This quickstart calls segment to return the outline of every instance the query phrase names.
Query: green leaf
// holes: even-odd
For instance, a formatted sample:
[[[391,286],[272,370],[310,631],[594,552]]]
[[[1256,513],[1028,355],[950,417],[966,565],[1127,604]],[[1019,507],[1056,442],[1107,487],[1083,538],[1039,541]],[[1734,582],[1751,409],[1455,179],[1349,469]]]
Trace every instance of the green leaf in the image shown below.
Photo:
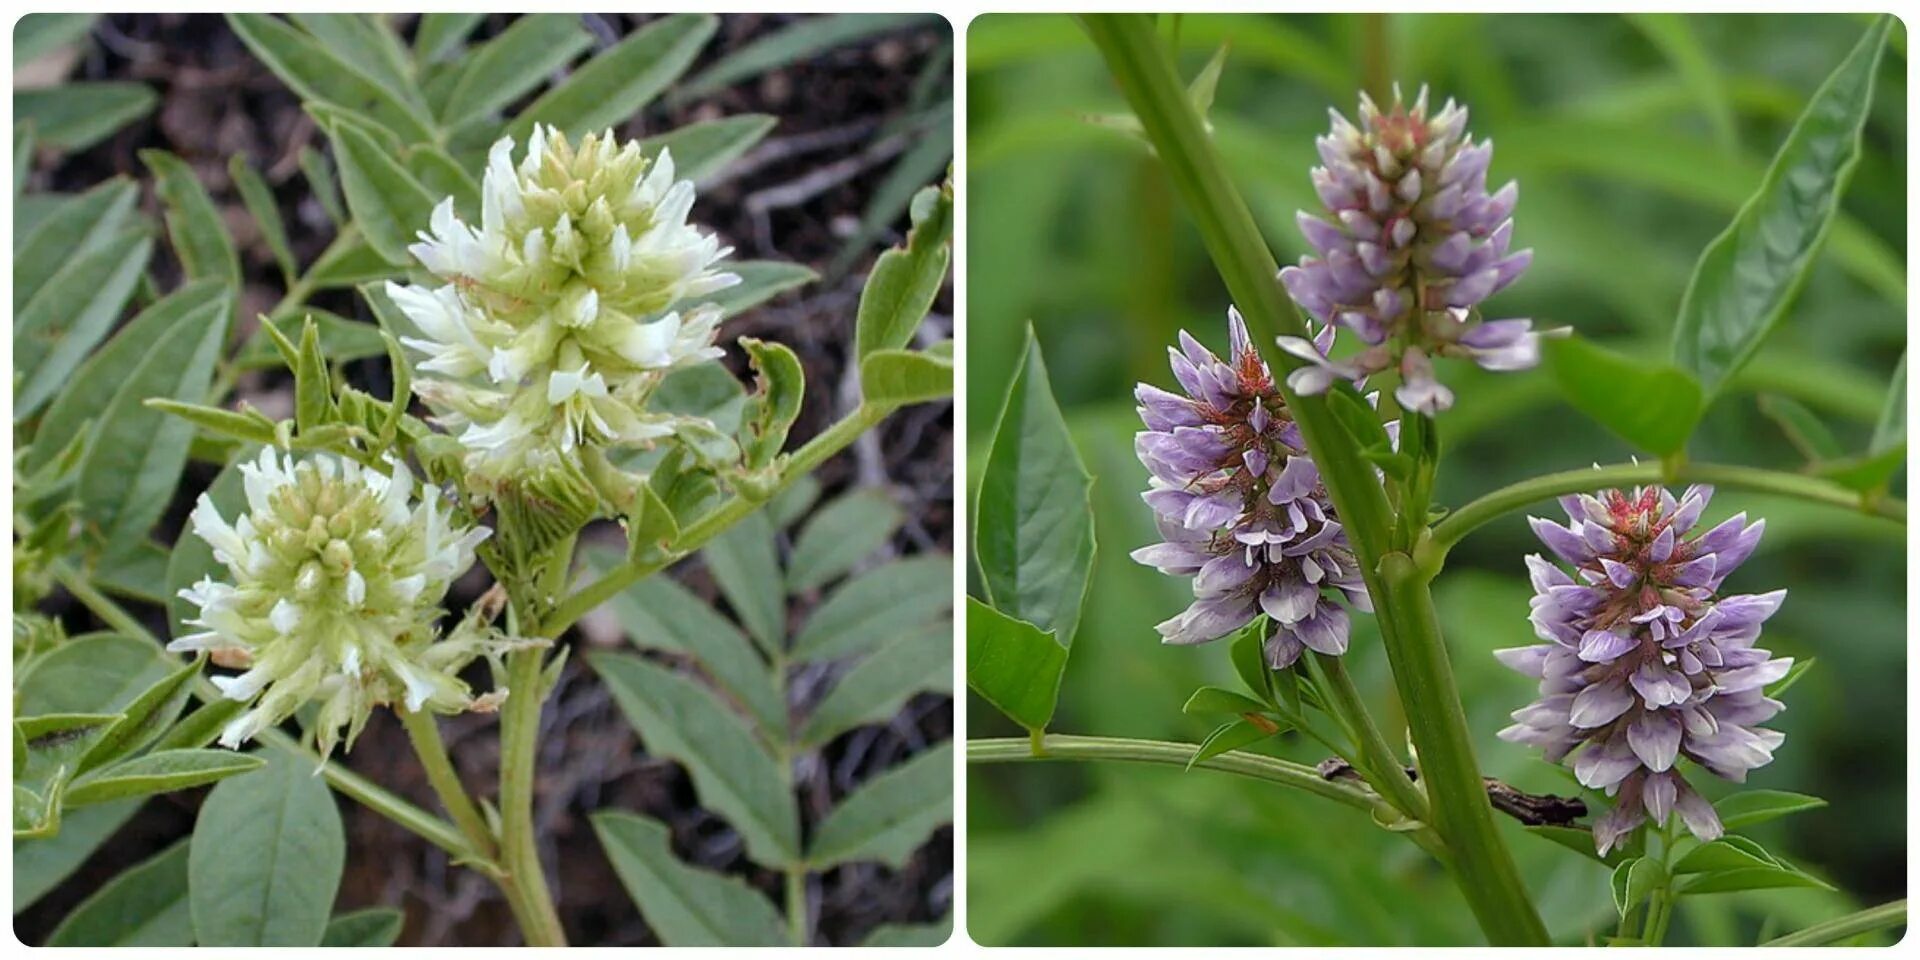
[[[947,280],[947,261],[952,241],[952,193],[933,185],[929,200],[914,208],[914,227],[906,238],[906,245],[880,254],[860,291],[860,312],[854,323],[854,355],[863,359],[878,349],[903,349],[914,341],[914,334]]]
[[[1830,461],[1841,456],[1840,446],[1830,430],[1815,413],[1791,398],[1775,394],[1763,394],[1758,397],[1758,408],[1778,426],[1786,437],[1808,462]]]
[[[186,749],[154,752],[98,770],[77,780],[68,789],[65,802],[70,806],[79,806],[132,796],[142,796],[191,788],[218,781],[259,768],[264,764],[258,757],[223,749]]]
[[[132,700],[123,711],[122,719],[89,752],[80,765],[82,771],[92,769],[138,752],[156,740],[171,726],[192,693],[192,684],[199,674],[202,664],[197,660],[182,666],[148,688]]]
[[[861,378],[863,394],[867,402],[878,405],[898,405],[925,402],[946,398],[952,395],[954,366],[952,358],[938,353],[903,350],[883,349],[867,355],[861,364]]]
[[[13,885],[13,912],[17,914],[31,906],[66,878],[138,810],[141,801],[130,799],[77,809],[65,815],[59,832],[56,836],[24,841],[16,840],[13,847],[12,871]]]
[[[1884,488],[1906,464],[1906,447],[1904,441],[1876,454],[1845,458],[1820,464],[1812,471],[1817,475],[1825,477],[1851,490],[1867,493]]]
[[[1730,831],[1765,822],[1791,814],[1827,806],[1826,800],[1816,797],[1776,790],[1747,790],[1727,796],[1714,805],[1725,829]]]
[[[317,324],[309,317],[303,324],[295,368],[295,407],[298,430],[303,434],[331,421],[334,408],[333,392],[326,358],[321,349]]]
[[[479,222],[482,213],[479,184],[468,171],[442,149],[433,145],[417,145],[405,151],[404,166],[431,196],[453,198],[457,212],[474,222]]]
[[[327,129],[334,145],[347,204],[369,245],[391,264],[408,264],[411,259],[406,247],[413,242],[418,231],[427,228],[436,199],[400,163],[382,149],[367,131],[351,123],[337,122]]]
[[[432,142],[435,138],[431,124],[420,105],[407,102],[402,92],[385,85],[278,18],[258,13],[227,13],[229,25],[251,51],[303,99],[365,114],[406,143]]]
[[[1193,766],[1215,757],[1251,745],[1273,734],[1243,719],[1228,722],[1217,727],[1200,743],[1185,767],[1190,771]]]
[[[1697,846],[1672,865],[1672,873],[1679,875],[1751,868],[1777,868],[1777,862],[1753,841],[1743,837],[1729,835],[1721,839]]]
[[[510,124],[506,134],[521,142],[536,123],[553,125],[572,138],[620,124],[633,117],[687,69],[716,28],[719,20],[710,14],[672,14],[643,27],[612,48],[597,55],[575,70],[570,77],[541,96]]]
[[[1386,432],[1378,411],[1347,383],[1342,382],[1328,392],[1328,407],[1362,449],[1378,449],[1391,452],[1393,448],[1392,439]]]
[[[1614,904],[1619,915],[1624,918],[1636,907],[1647,899],[1664,878],[1664,871],[1659,861],[1649,857],[1636,857],[1619,865],[1612,875],[1611,882]]]
[[[332,793],[309,759],[287,751],[272,750],[265,767],[217,784],[201,806],[190,843],[189,884],[193,928],[201,946],[316,946],[324,934],[343,871],[346,840]]]
[[[799,742],[809,746],[822,746],[846,731],[862,725],[883,723],[894,717],[908,700],[922,691],[947,691],[951,688],[953,631],[951,622],[940,621],[902,632],[895,639],[857,663],[841,677],[810,713],[800,731]]]
[[[1881,413],[1876,423],[1868,448],[1869,454],[1878,454],[1905,443],[1906,396],[1906,355],[1904,351],[1890,381]]]
[[[1666,456],[1682,450],[1705,406],[1700,384],[1689,373],[1671,366],[1630,359],[1581,338],[1547,341],[1545,353],[1546,365],[1565,399],[1576,409],[1629,442],[1655,455]]]
[[[878,861],[900,870],[935,829],[954,820],[953,753],[951,741],[938,744],[865,782],[839,803],[821,822],[812,839],[808,853],[808,868],[818,871],[848,861]]]
[[[142,694],[172,673],[178,664],[146,640],[102,632],[73,638],[34,663],[25,674],[15,674],[15,718],[63,714],[120,714]]]
[[[1044,729],[1054,713],[1067,652],[1050,634],[970,597],[967,601],[966,631],[967,685],[1018,724],[1034,732]]]
[[[593,827],[625,889],[663,945],[673,947],[734,946],[767,946],[787,944],[784,922],[769,900],[740,879],[687,865],[672,854],[669,830],[664,824],[630,813],[604,810],[591,815]]]
[[[201,705],[167,731],[153,746],[154,751],[202,748],[212,742],[229,722],[247,709],[248,704],[222,698]]]
[[[219,212],[191,167],[174,154],[158,150],[142,150],[138,155],[155,177],[155,192],[165,209],[165,220],[177,256],[188,279],[211,278],[225,281],[237,288],[241,279],[238,255]]]
[[[1203,686],[1195,691],[1181,709],[1186,715],[1199,716],[1220,714],[1235,716],[1251,713],[1260,714],[1269,710],[1269,705],[1236,692],[1217,687]]]
[[[910,211],[914,223],[918,224],[922,208],[931,209],[932,203],[920,199],[937,190],[944,196],[949,191],[935,183],[950,166],[953,153],[952,137],[953,121],[951,103],[943,103],[917,117],[910,123],[922,131],[916,144],[896,162],[871,196],[854,233],[842,245],[828,269],[829,276],[838,276],[851,265],[886,228],[897,220],[903,211]],[[937,213],[936,219],[945,220],[944,209]],[[940,230],[949,230],[951,226],[942,224]]]
[[[842,583],[810,614],[793,645],[790,655],[793,660],[826,660],[864,652],[905,630],[944,615],[952,606],[953,558],[942,555],[923,555],[890,562]]]
[[[702,805],[723,816],[740,834],[750,858],[775,867],[793,863],[799,859],[799,815],[784,772],[739,716],[723,706],[706,687],[636,656],[595,651],[587,655],[651,755],[669,757],[687,768]]]
[[[933,948],[947,944],[954,934],[950,916],[939,921],[925,924],[884,924],[873,929],[858,946],[865,948]]]
[[[413,79],[410,59],[393,32],[379,22],[378,15],[355,13],[309,13],[288,13],[289,18],[336,57],[376,83],[413,111],[425,116],[423,98]]]
[[[1090,495],[1092,480],[1081,461],[1052,392],[1041,350],[1029,327],[1022,356],[996,422],[976,506],[976,554],[991,605],[1050,634],[1062,648],[1070,647],[1088,585],[1095,547]]]
[[[320,943],[321,947],[388,947],[393,945],[402,931],[405,917],[402,911],[390,908],[376,907],[358,910],[333,917],[327,925]]]
[[[152,240],[143,231],[130,230],[90,253],[66,262],[14,318],[14,369],[17,386],[14,398],[14,419],[17,424],[34,413],[62,387],[91,350],[107,335],[139,282],[152,251]]]
[[[885,490],[864,487],[839,497],[815,513],[800,530],[787,565],[788,591],[796,593],[817,588],[845,574],[857,563],[885,545],[905,520],[905,513]]]
[[[713,539],[702,551],[706,564],[734,612],[763,651],[770,656],[778,655],[784,645],[786,612],[784,582],[775,550],[773,528],[764,513],[755,513]]]
[[[741,283],[693,302],[709,302],[721,306],[723,318],[731,318],[768,301],[781,293],[814,281],[818,275],[809,268],[798,264],[774,261],[742,261],[728,265],[727,270],[741,277]]]
[[[144,84],[128,82],[68,82],[56,86],[37,89],[16,89],[13,94],[15,124],[31,123],[37,143],[47,147],[72,152],[83,151],[102,141],[123,127],[151,112],[158,103],[157,94]]]
[[[248,340],[232,362],[242,370],[269,368],[280,365],[282,358],[265,328],[268,323],[289,339],[301,332],[296,328],[309,318],[316,324],[322,354],[330,364],[339,364],[386,354],[386,341],[378,324],[349,319],[323,310],[302,307],[297,315],[267,319]]]
[[[785,65],[801,62],[833,48],[931,19],[929,14],[877,14],[859,13],[810,17],[768,34],[719,59],[696,76],[677,86],[671,98],[675,103],[686,103],[739,81]]]
[[[1834,889],[1830,884],[1797,870],[1774,867],[1725,870],[1701,875],[1686,883],[1678,890],[1683,896],[1777,888],[1814,888],[1830,890]]]
[[[695,658],[717,683],[743,705],[764,730],[783,737],[787,727],[787,703],[768,668],[749,639],[709,605],[668,576],[658,575],[642,579],[617,595],[607,604],[632,643],[641,648],[677,653]],[[602,551],[588,551],[587,566],[602,573],[616,563],[618,558]]]
[[[92,13],[28,13],[15,22],[12,45],[14,63],[17,68],[44,54],[87,37],[99,15]]]
[[[414,50],[416,59],[423,64],[448,59],[487,15],[483,12],[447,13],[423,13],[415,35]]]
[[[144,405],[148,398],[168,398],[184,402],[205,398],[225,341],[227,311],[202,308],[173,326],[114,392],[113,398],[99,418],[93,439],[79,464],[77,494],[83,519],[103,540],[109,553],[119,553],[145,541],[148,533],[165,511],[185,467],[194,431],[194,425]]]
[[[1851,942],[1858,943],[1857,938],[1863,934],[1907,925],[1906,899],[1901,899],[1814,924],[1790,934],[1762,942],[1761,947],[1802,947],[1821,946]]]
[[[97,890],[67,915],[48,937],[46,947],[192,947],[193,932],[188,902],[188,842],[180,841],[152,857],[123,871]]]
[[[1839,209],[1840,199],[1861,152],[1861,135],[1872,101],[1875,75],[1892,17],[1880,16],[1815,94],[1771,163],[1760,186],[1722,233],[1704,249],[1681,304],[1675,329],[1674,360],[1696,376],[1710,396],[1746,364],[1785,315],[1814,264],[1819,248]]]
[[[821,483],[813,474],[802,474],[768,500],[766,510],[776,529],[787,529],[813,508],[821,493]]]
[[[742,336],[739,342],[749,355],[751,365],[756,377],[756,390],[748,399],[749,413],[743,426],[742,444],[748,469],[759,469],[772,464],[785,445],[790,428],[799,414],[805,387],[805,373],[796,354],[785,345]]]
[[[182,287],[146,308],[120,329],[106,344],[89,356],[42,416],[37,433],[47,437],[71,437],[85,430],[90,437],[100,425],[100,419],[115,397],[116,391],[101,386],[126,383],[162,339],[178,327],[195,327],[209,323],[231,310],[227,288],[216,280],[200,280]],[[50,464],[58,452],[51,444],[36,444],[23,461],[23,472],[30,474]]]
[[[538,13],[519,18],[493,39],[467,53],[461,60],[460,74],[439,117],[449,129],[496,112],[530,92],[592,45],[592,38],[582,26],[578,14]]]
[[[339,189],[330,162],[325,154],[310,146],[302,146],[298,156],[298,161],[303,174],[307,179],[315,197],[336,226],[346,225],[348,218],[343,207]]]
[[[1781,679],[1765,688],[1765,695],[1770,698],[1777,699],[1801,679],[1804,674],[1817,662],[1817,658],[1797,659],[1793,665]]]
[[[138,222],[135,210],[139,189],[126,177],[114,177],[63,203],[29,233],[16,232],[12,275],[14,283],[12,303],[16,311],[21,310],[61,268],[82,255],[98,251]]]
[[[230,157],[228,166],[229,174],[240,194],[244,205],[260,230],[282,273],[283,280],[291,285],[299,274],[298,264],[292,252],[285,225],[271,190],[244,153],[236,153]]]
[[[57,714],[21,718],[16,721],[15,744],[25,743],[26,760],[16,778],[16,784],[24,784],[49,797],[56,797],[74,775],[83,757],[107,734],[120,718],[113,714]]]
[[[317,289],[328,289],[351,286],[356,287],[397,276],[400,272],[367,243],[356,241],[345,245],[337,244],[329,247],[307,271],[306,281]]]
[[[1275,698],[1274,671],[1269,668],[1265,657],[1264,644],[1268,621],[1264,612],[1235,634],[1230,647],[1230,658],[1236,673],[1248,690],[1262,701],[1262,707],[1273,703]],[[1289,707],[1298,713],[1297,688],[1289,700]],[[1287,674],[1290,679],[1292,675],[1288,670]]]
[[[652,159],[664,151],[670,152],[677,177],[699,183],[719,172],[765,137],[778,124],[775,117],[763,114],[741,114],[681,126],[664,134],[643,138],[640,142],[644,154]]]

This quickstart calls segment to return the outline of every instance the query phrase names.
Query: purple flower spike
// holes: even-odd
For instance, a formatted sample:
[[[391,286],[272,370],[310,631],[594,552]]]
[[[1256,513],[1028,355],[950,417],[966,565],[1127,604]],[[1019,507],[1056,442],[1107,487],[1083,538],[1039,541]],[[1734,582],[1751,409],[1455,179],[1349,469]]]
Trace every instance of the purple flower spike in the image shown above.
[[[1398,368],[1404,379],[1396,395],[1406,407],[1428,415],[1450,407],[1454,395],[1433,377],[1431,357],[1466,358],[1491,371],[1522,370],[1539,363],[1539,337],[1561,331],[1536,332],[1526,319],[1482,321],[1478,305],[1516,280],[1532,262],[1531,250],[1509,253],[1518,188],[1512,181],[1490,195],[1486,178],[1493,151],[1490,140],[1474,144],[1466,130],[1467,110],[1450,100],[1429,118],[1424,86],[1410,108],[1396,90],[1391,110],[1383,113],[1363,92],[1358,126],[1331,109],[1331,132],[1315,141],[1322,163],[1310,175],[1327,215],[1297,214],[1299,227],[1315,253],[1280,271],[1280,280],[1294,300],[1325,328],[1344,327],[1368,346],[1358,356],[1336,363],[1329,360],[1329,342],[1310,357],[1293,345],[1282,346],[1309,361],[1311,372],[1290,377],[1289,386],[1302,393],[1323,393],[1335,377],[1360,381],[1372,373]]]
[[[1748,771],[1770,762],[1784,735],[1759,727],[1785,707],[1764,695],[1764,687],[1784,677],[1793,662],[1755,647],[1763,624],[1780,606],[1786,591],[1723,597],[1719,586],[1756,546],[1765,522],[1746,523],[1744,513],[1704,533],[1693,529],[1713,489],[1696,485],[1677,498],[1658,486],[1562,498],[1567,525],[1530,517],[1535,532],[1572,574],[1537,555],[1526,558],[1534,587],[1532,622],[1544,644],[1495,652],[1500,662],[1540,681],[1540,699],[1512,714],[1517,723],[1500,732],[1501,739],[1538,746],[1551,762],[1572,756],[1575,774],[1584,785],[1618,796],[1616,806],[1592,825],[1597,847],[1603,856],[1650,818],[1661,825],[1674,812],[1695,836],[1707,842],[1724,832],[1712,806],[1686,783],[1675,763],[1684,757],[1723,778],[1743,782]]]
[[[1133,551],[1133,559],[1170,575],[1193,578],[1194,603],[1156,628],[1168,644],[1198,644],[1231,634],[1265,612],[1275,626],[1264,647],[1268,663],[1277,670],[1292,665],[1306,649],[1336,656],[1347,649],[1350,615],[1334,601],[1342,596],[1357,609],[1372,609],[1359,569],[1313,460],[1265,362],[1257,355],[1239,313],[1229,310],[1231,356],[1222,360],[1182,332],[1180,350],[1169,351],[1174,374],[1184,395],[1141,383],[1135,393],[1146,430],[1136,435],[1135,451],[1152,476],[1143,498],[1153,508],[1163,542]]]

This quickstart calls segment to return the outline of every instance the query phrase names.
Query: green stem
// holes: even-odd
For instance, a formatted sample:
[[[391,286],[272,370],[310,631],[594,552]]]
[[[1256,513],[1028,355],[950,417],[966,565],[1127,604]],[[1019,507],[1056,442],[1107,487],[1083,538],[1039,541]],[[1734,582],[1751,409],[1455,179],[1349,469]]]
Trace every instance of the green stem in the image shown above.
[[[788,922],[789,939],[794,946],[806,946],[809,940],[808,925],[808,909],[806,893],[807,870],[804,864],[796,864],[787,868],[785,872],[785,906]]]
[[[533,791],[542,695],[542,648],[516,649],[508,658],[508,696],[501,713],[500,836],[500,863],[507,877],[502,886],[528,946],[566,946],[565,935],[555,911],[539,859],[537,840],[533,828]]]
[[[1384,575],[1392,517],[1382,487],[1351,436],[1335,420],[1324,396],[1299,397],[1282,380],[1277,386],[1302,433],[1352,545],[1376,608],[1381,632],[1424,768],[1434,765],[1427,788],[1438,831],[1453,856],[1456,880],[1491,942],[1500,945],[1545,945],[1547,936],[1501,837],[1496,833],[1437,627],[1430,618],[1432,602],[1423,579],[1404,580],[1397,585],[1415,596],[1393,598],[1394,583]],[[1081,18],[1190,212],[1218,271],[1258,342],[1279,333],[1304,335],[1304,322],[1275,281],[1277,266],[1164,52],[1155,41],[1150,22],[1137,15],[1088,14]],[[1285,373],[1303,362],[1282,353],[1276,366]],[[1406,554],[1394,554],[1412,570]]]
[[[1351,781],[1326,779],[1309,766],[1263,755],[1236,750],[1190,764],[1199,746],[1194,744],[1123,738],[1046,734],[1042,738],[1043,752],[1035,753],[1032,743],[1022,738],[990,738],[967,742],[967,762],[984,764],[1073,760],[1135,763],[1220,771],[1291,787],[1349,806],[1383,821],[1399,818],[1392,806],[1364,786]],[[1446,851],[1434,831],[1423,826],[1403,831],[1414,842],[1445,863]]]
[[[432,787],[438,799],[474,849],[487,859],[493,859],[495,841],[492,830],[464,787],[452,763],[439,730],[437,720],[432,714],[398,707],[397,712]]]
[[[1454,854],[1461,888],[1488,938],[1497,945],[1546,944],[1546,931],[1529,899],[1507,846],[1499,836],[1481,775],[1474,758],[1469,728],[1459,698],[1427,581],[1408,554],[1389,553],[1379,564],[1386,588],[1386,605],[1395,628],[1389,651],[1407,715],[1418,720],[1409,723],[1432,812],[1431,822]]]
[[[547,631],[557,637],[580,618],[637,581],[668,566],[691,553],[765,504],[766,498],[749,498],[736,495],[682,530],[668,555],[648,561],[627,560],[607,571],[603,576],[567,597],[546,618]],[[864,404],[792,453],[770,496],[811,471],[897,409],[897,404]]]
[[[1546,474],[1500,488],[1453,511],[1432,529],[1431,548],[1440,556],[1479,527],[1510,512],[1556,496],[1594,491],[1614,485],[1695,482],[1781,495],[1860,512],[1904,525],[1906,517],[1905,501],[1889,496],[1868,498],[1838,484],[1805,475],[1751,467],[1709,463],[1683,463],[1670,471],[1657,463],[1625,463]]]
[[[1834,944],[1865,933],[1907,924],[1907,901],[1903,898],[1838,918],[1822,922],[1760,944],[1764,947],[1802,947]]]
[[[1328,693],[1332,699],[1329,707],[1337,709],[1353,730],[1363,763],[1369,774],[1369,779],[1406,817],[1426,822],[1430,816],[1428,800],[1407,776],[1402,762],[1381,734],[1345,667],[1342,658],[1315,653],[1314,657],[1327,681]]]
[[[482,863],[487,859],[474,849],[458,829],[337,763],[329,763],[278,729],[267,729],[258,736],[261,742],[280,749],[302,753],[319,767],[320,773],[331,788],[448,852],[456,861]],[[89,580],[64,561],[56,560],[48,566],[58,583],[110,627],[126,635],[164,647],[164,642],[110,597],[95,589]],[[192,690],[199,701],[210,704],[223,698],[217,688],[204,677],[198,677]]]

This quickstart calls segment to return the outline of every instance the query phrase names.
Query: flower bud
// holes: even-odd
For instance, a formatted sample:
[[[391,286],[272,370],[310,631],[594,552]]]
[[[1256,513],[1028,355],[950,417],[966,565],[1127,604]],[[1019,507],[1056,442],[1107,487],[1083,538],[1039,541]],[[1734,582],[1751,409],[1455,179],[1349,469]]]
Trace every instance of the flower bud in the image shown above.
[[[1531,262],[1531,250],[1509,253],[1517,185],[1511,182],[1490,195],[1485,182],[1492,142],[1473,144],[1466,130],[1466,108],[1451,101],[1429,118],[1425,87],[1409,108],[1396,91],[1392,108],[1384,113],[1363,93],[1358,127],[1331,109],[1332,131],[1315,142],[1323,165],[1312,169],[1310,177],[1330,219],[1299,212],[1298,225],[1315,253],[1282,270],[1279,278],[1291,297],[1320,325],[1346,327],[1371,348],[1344,362],[1334,362],[1312,340],[1283,337],[1282,348],[1309,362],[1289,377],[1289,385],[1301,393],[1322,393],[1335,377],[1358,381],[1375,372],[1398,367],[1402,384],[1395,396],[1404,408],[1431,415],[1452,405],[1452,393],[1434,379],[1430,357],[1467,358],[1490,370],[1520,370],[1538,363],[1538,337],[1527,320],[1480,321],[1478,304],[1515,281]]]

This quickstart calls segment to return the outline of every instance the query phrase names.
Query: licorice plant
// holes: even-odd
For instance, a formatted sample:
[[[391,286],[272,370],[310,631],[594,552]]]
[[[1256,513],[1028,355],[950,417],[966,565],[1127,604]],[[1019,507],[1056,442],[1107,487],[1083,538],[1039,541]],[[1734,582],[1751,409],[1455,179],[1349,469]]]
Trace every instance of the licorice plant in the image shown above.
[[[1045,365],[1032,337],[1000,412],[979,487],[976,553],[982,591],[968,603],[969,686],[1032,734],[1028,739],[971,741],[970,762],[1104,759],[1224,770],[1308,791],[1365,812],[1445,865],[1490,944],[1545,945],[1550,939],[1495,821],[1500,814],[1611,869],[1620,944],[1659,945],[1683,896],[1822,883],[1733,829],[1821,802],[1776,791],[1734,793],[1715,806],[1695,788],[1710,777],[1738,783],[1792,744],[1769,726],[1805,665],[1766,650],[1765,622],[1790,599],[1791,584],[1753,582],[1739,567],[1761,541],[1766,520],[1739,514],[1711,526],[1702,521],[1716,487],[1764,490],[1904,524],[1905,506],[1886,487],[1904,459],[1904,386],[1896,380],[1871,451],[1796,474],[1693,461],[1684,449],[1710,395],[1746,362],[1789,304],[1856,160],[1889,19],[1878,18],[1809,104],[1754,196],[1702,256],[1679,314],[1672,364],[1648,365],[1596,346],[1570,331],[1492,312],[1532,263],[1520,186],[1490,178],[1500,162],[1491,142],[1470,132],[1468,105],[1398,88],[1360,95],[1354,120],[1335,106],[1314,167],[1300,172],[1322,205],[1296,221],[1311,253],[1281,270],[1216,154],[1207,117],[1222,58],[1183,89],[1162,31],[1147,16],[1089,15],[1080,18],[1133,114],[1101,123],[1144,136],[1193,220],[1234,302],[1208,339],[1229,345],[1222,357],[1185,332],[1168,349],[1171,376],[1138,385],[1136,449],[1159,542],[1126,545],[1135,561],[1191,583],[1191,604],[1156,627],[1164,644],[1222,643],[1244,688],[1201,687],[1184,709],[1223,720],[1199,745],[1047,732],[1083,600],[1094,548],[1087,476],[1051,396]],[[1468,729],[1430,589],[1453,546],[1487,521],[1557,496],[1562,513],[1530,521],[1544,550],[1523,559],[1535,593],[1529,618],[1540,643],[1496,652],[1500,662],[1538,681],[1538,700],[1516,707],[1500,736],[1566,765],[1585,796],[1532,795],[1482,777],[1473,747],[1496,731]],[[1463,361],[1497,373],[1544,366],[1571,404],[1652,457],[1535,477],[1450,508],[1433,500],[1442,431],[1455,398],[1446,369]],[[1366,616],[1376,622],[1406,722],[1404,750],[1370,712],[1342,662]],[[1291,730],[1331,752],[1319,769],[1242,749]],[[1802,943],[1903,922],[1902,903],[1788,938]]]
[[[14,863],[16,912],[58,882],[152,795],[217,782],[186,839],[93,893],[52,932],[56,945],[246,946],[391,944],[402,923],[395,910],[330,917],[345,852],[334,792],[383,815],[497,886],[529,946],[567,943],[540,858],[534,807],[543,707],[562,675],[570,628],[607,605],[655,659],[601,650],[588,657],[653,754],[685,764],[702,805],[732,822],[751,860],[786,880],[783,899],[679,859],[664,824],[632,812],[596,811],[592,833],[658,939],[670,945],[805,945],[816,940],[810,877],[849,862],[903,862],[951,818],[951,749],[937,741],[846,792],[804,845],[794,766],[850,728],[888,721],[916,693],[951,691],[950,563],[935,553],[865,569],[901,526],[901,510],[879,490],[853,491],[814,511],[816,468],[902,408],[951,394],[952,340],[922,325],[948,278],[952,187],[922,161],[891,181],[898,205],[875,205],[876,231],[910,220],[904,240],[880,254],[846,313],[849,413],[801,444],[788,443],[810,385],[799,356],[785,344],[722,335],[725,319],[816,277],[800,264],[742,260],[704,223],[695,185],[767,135],[773,117],[726,117],[640,141],[615,134],[691,66],[719,25],[713,15],[664,15],[578,63],[593,39],[578,15],[533,14],[469,45],[481,14],[427,14],[408,48],[393,20],[363,14],[231,15],[232,33],[295,93],[332,150],[301,158],[314,197],[336,218],[333,244],[302,271],[259,171],[235,156],[231,174],[289,281],[286,297],[231,354],[241,278],[235,240],[193,170],[172,154],[145,153],[184,283],[164,293],[145,268],[154,243],[123,178],[48,206],[16,257],[16,320]],[[373,715],[397,716],[440,811],[405,800],[348,765]],[[489,796],[469,792],[441,738],[440,717],[497,715],[499,785]],[[647,580],[701,550],[754,645],[688,590]],[[169,551],[149,538],[191,459],[218,469]],[[291,408],[280,415],[230,400],[239,371],[283,366],[291,373]],[[808,26],[782,43],[789,57],[901,26],[899,17]],[[59,588],[112,630],[73,639],[36,606]],[[794,717],[791,669],[838,678],[816,708]],[[349,290],[378,324],[315,311],[304,301],[321,289]],[[788,596],[823,592],[822,619],[788,642]],[[92,15],[34,20],[23,37],[84,35]],[[800,526],[784,572],[768,511]],[[882,928],[886,941],[943,939],[933,924]],[[170,636],[157,637],[127,600],[170,613]],[[462,577],[492,584],[469,606],[449,591]],[[769,60],[715,64],[743,77]],[[747,386],[720,361],[732,356],[752,373]],[[145,308],[107,339],[130,300]]]

